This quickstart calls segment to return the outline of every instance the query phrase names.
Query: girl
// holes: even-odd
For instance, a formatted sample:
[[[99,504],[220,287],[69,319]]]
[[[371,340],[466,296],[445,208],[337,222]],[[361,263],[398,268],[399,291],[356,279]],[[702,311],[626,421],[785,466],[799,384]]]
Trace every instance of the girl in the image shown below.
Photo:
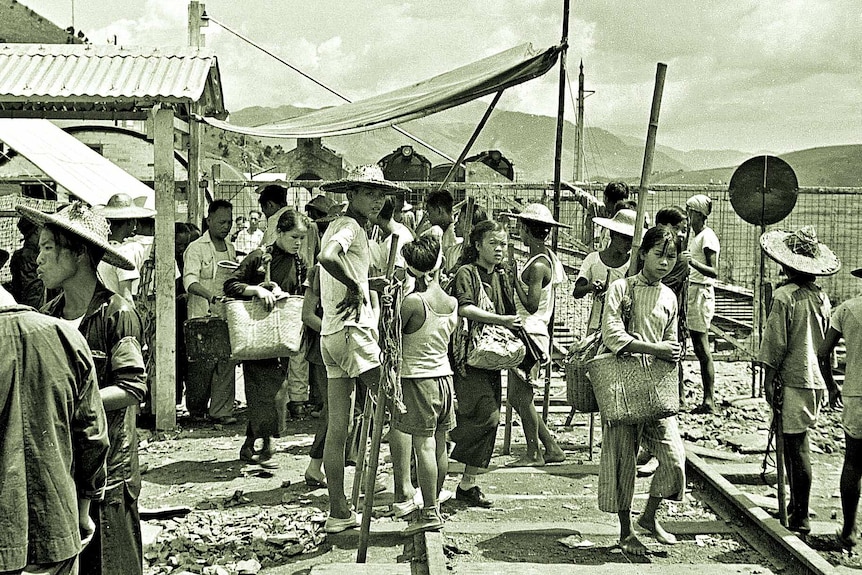
[[[650,532],[662,544],[674,544],[677,538],[664,530],[656,519],[656,513],[662,498],[681,500],[685,487],[684,447],[679,434],[676,415],[638,425],[610,424],[603,419],[603,444],[600,464],[598,502],[602,511],[617,513],[620,521],[620,545],[623,551],[635,555],[644,555],[647,549],[631,530],[631,508],[634,492],[638,446],[642,445],[658,459],[659,464],[651,482],[649,498],[638,525]],[[608,289],[602,323],[603,343],[614,353],[624,352],[650,354],[667,361],[679,362],[681,349],[677,339],[677,301],[672,291],[660,282],[673,268],[677,258],[675,233],[666,227],[658,225],[645,233],[638,255],[643,267],[636,276],[617,280]],[[626,325],[622,310],[624,299],[628,301],[631,313]]]
[[[452,379],[453,373],[448,356],[449,342],[458,321],[458,302],[443,291],[439,284],[439,273],[442,262],[441,246],[436,238],[423,236],[401,248],[408,274],[416,279],[416,290],[404,298],[401,310],[403,336],[402,345],[402,391],[407,413],[393,415],[394,429],[411,435],[417,463],[419,484],[424,504],[417,519],[409,524],[404,534],[411,535],[421,531],[438,530],[444,525],[439,511],[438,496],[442,488],[447,468],[446,435],[455,425],[453,404],[454,394]]]
[[[256,249],[243,260],[235,272],[224,284],[225,296],[237,298],[259,298],[269,310],[275,305],[277,294],[284,293],[299,295],[303,293],[303,285],[306,279],[306,267],[298,253],[307,231],[308,224],[305,216],[292,209],[283,212],[277,223],[275,243],[264,249]],[[275,397],[285,378],[287,358],[247,361],[243,363],[248,409],[248,423],[246,439],[240,451],[240,460],[253,463],[255,439],[262,438],[264,443],[257,462],[272,467],[271,461],[273,454],[271,438],[279,433],[281,423]],[[265,272],[264,267],[269,262],[272,282],[268,285],[263,284]]]
[[[501,404],[501,371],[480,369],[466,365],[466,342],[456,342],[453,346],[455,357],[454,389],[457,397],[456,428],[451,431],[450,438],[455,444],[450,457],[465,464],[464,474],[456,492],[456,498],[468,505],[488,508],[493,505],[476,484],[477,475],[489,466],[494,448]],[[498,222],[486,220],[474,225],[461,259],[462,264],[454,276],[452,292],[458,301],[458,314],[469,321],[501,325],[513,330],[521,327],[521,319],[516,315],[510,274],[503,269],[502,264],[508,241],[505,228]],[[491,300],[493,311],[487,311],[481,307],[482,291]]]

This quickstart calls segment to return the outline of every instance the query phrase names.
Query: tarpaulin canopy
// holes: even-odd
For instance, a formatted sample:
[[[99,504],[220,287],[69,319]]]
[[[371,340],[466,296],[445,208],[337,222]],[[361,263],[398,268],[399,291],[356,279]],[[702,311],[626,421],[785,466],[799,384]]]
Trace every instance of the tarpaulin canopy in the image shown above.
[[[407,87],[360,101],[315,111],[292,119],[256,127],[243,127],[208,117],[204,120],[214,126],[230,131],[258,137],[294,138],[313,138],[345,135],[382,128],[416,119],[451,108],[543,75],[555,64],[562,47],[557,46],[536,52],[529,43],[519,46]]]
[[[91,205],[105,204],[112,195],[122,191],[134,198],[146,196],[146,207],[154,208],[154,190],[74,137],[47,120],[37,119],[0,119],[0,140],[31,162],[71,194]]]

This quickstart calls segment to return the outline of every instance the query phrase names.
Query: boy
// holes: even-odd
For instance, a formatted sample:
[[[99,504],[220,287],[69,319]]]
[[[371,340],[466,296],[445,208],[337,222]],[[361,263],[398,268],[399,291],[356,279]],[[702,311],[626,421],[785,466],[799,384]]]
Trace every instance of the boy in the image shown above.
[[[824,389],[828,388],[830,405],[838,405],[838,390],[828,365],[818,359],[817,354],[823,343],[829,320],[830,306],[829,298],[815,282],[815,277],[831,275],[840,270],[840,262],[827,246],[819,242],[813,227],[805,226],[795,232],[771,231],[761,235],[760,244],[766,254],[781,265],[788,280],[774,291],[771,309],[765,323],[758,360],[764,367],[764,389],[767,401],[780,421],[784,445],[785,465],[790,486],[790,495],[788,529],[803,534],[810,532],[808,513],[812,476],[807,433],[818,417]]]

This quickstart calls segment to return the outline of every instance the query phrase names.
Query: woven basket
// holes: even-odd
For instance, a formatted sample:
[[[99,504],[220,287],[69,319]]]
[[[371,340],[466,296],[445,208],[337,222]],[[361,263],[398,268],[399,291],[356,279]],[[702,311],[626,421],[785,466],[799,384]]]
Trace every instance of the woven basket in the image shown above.
[[[564,366],[566,380],[567,402],[577,411],[585,413],[593,413],[599,411],[592,383],[587,372],[587,362],[595,356],[601,344],[601,337],[598,331],[572,345],[566,357]]]
[[[303,332],[302,316],[303,296],[283,296],[277,300],[274,308],[268,312],[261,300],[233,300],[226,303],[225,308],[233,359],[240,361],[266,359],[288,356],[299,351]]]
[[[205,361],[210,361],[229,358],[231,353],[231,348],[227,323],[219,317],[209,316],[186,320],[183,325],[188,359],[190,362]]]
[[[656,420],[676,414],[679,410],[679,402],[677,368],[677,364],[658,359],[653,355],[628,354],[620,356],[610,353],[601,353],[587,363],[587,368],[593,387],[598,405],[603,416],[609,423],[636,424]]]

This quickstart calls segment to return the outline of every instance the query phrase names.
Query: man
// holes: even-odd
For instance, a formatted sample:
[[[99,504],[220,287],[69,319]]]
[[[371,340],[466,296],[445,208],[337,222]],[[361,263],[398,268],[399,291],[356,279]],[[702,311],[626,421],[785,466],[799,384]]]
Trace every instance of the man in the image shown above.
[[[259,202],[261,209],[267,220],[266,230],[264,232],[260,246],[269,246],[275,241],[277,234],[277,224],[280,217],[283,212],[290,208],[287,204],[287,189],[283,186],[275,184],[271,184],[266,186],[260,191]]]
[[[44,284],[38,275],[36,261],[39,250],[38,246],[39,228],[34,224],[25,218],[19,218],[17,227],[24,239],[22,247],[14,251],[11,257],[10,270],[12,276],[11,293],[17,302],[39,309],[44,305],[46,296]]]
[[[431,227],[419,235],[431,235],[439,240],[444,254],[444,269],[448,268],[455,262],[449,262],[447,256],[458,242],[455,230],[455,219],[453,214],[454,200],[449,190],[435,190],[429,193],[425,201],[426,211],[425,219]]]
[[[17,206],[17,212],[42,227],[39,242],[38,271],[47,289],[60,289],[60,295],[45,305],[43,311],[76,327],[85,338],[94,358],[100,396],[106,413],[110,446],[107,457],[108,481],[104,501],[89,510],[95,525],[94,539],[81,553],[81,572],[87,574],[140,574],[142,570],[142,549],[140,520],[137,505],[141,482],[138,460],[138,439],[135,425],[136,407],[145,398],[147,387],[140,342],[141,334],[140,319],[131,303],[106,288],[97,277],[96,268],[100,260],[129,271],[134,265],[108,240],[110,227],[106,219],[81,202],[77,201],[54,214],[47,214],[25,206]]]
[[[590,247],[600,250],[606,248],[609,239],[604,229],[598,237],[595,236],[593,221],[593,217],[612,218],[617,209],[616,204],[621,201],[628,200],[630,195],[629,186],[624,182],[609,182],[604,189],[602,201],[591,194],[563,180],[560,187],[571,192],[584,209],[584,243]]]
[[[264,236],[264,232],[258,228],[262,212],[256,210],[249,211],[248,228],[241,228],[237,233],[234,242],[237,255],[245,257],[260,246]]]
[[[132,270],[124,270],[108,264],[103,261],[98,265],[97,272],[102,281],[107,288],[132,302],[134,293],[133,284],[139,281],[141,269],[148,253],[139,242],[126,242],[135,235],[138,218],[151,218],[155,216],[155,211],[135,204],[133,200],[128,194],[120,193],[111,196],[105,206],[100,206],[94,209],[108,220],[111,226],[110,241],[117,249],[121,253],[134,264]]]
[[[227,239],[233,223],[232,203],[219,199],[210,203],[206,219],[208,230],[198,239],[190,243],[184,254],[183,284],[188,295],[188,319],[204,317],[211,313],[211,307],[223,294],[224,281],[231,275],[230,268],[219,266],[220,262],[235,263],[236,255],[233,244]],[[233,412],[235,396],[235,364],[229,358],[212,361],[199,361],[190,363],[187,382],[186,399],[187,408],[192,418],[203,419],[208,411],[209,418],[216,423],[228,425],[237,422]]]

